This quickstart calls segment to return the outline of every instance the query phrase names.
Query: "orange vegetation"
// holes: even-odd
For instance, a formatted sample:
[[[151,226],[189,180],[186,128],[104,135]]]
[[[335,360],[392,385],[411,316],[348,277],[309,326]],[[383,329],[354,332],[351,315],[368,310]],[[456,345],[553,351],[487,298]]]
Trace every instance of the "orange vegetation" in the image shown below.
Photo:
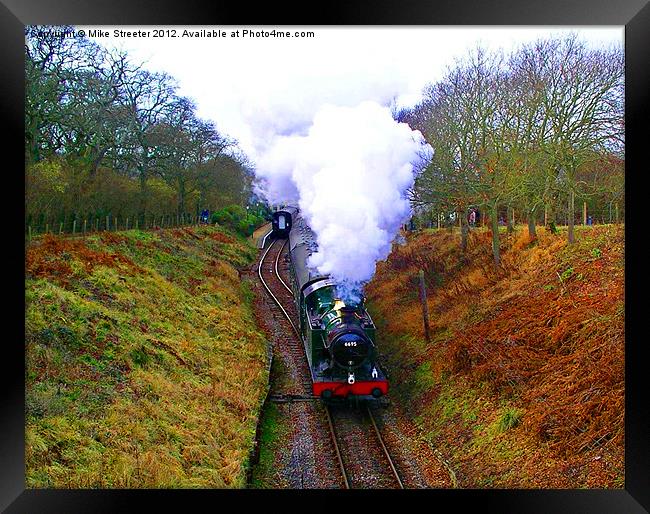
[[[123,264],[125,268],[141,272],[141,268],[130,259],[119,253],[94,250],[88,247],[83,239],[66,239],[50,235],[45,235],[38,245],[28,247],[26,253],[26,273],[34,277],[47,277],[53,279],[62,284],[67,284],[74,272],[72,265],[73,260],[79,261],[83,265],[85,273],[91,273],[96,266],[118,267]],[[126,239],[122,236],[109,233],[102,233],[100,237],[103,244],[118,244]]]
[[[227,235],[220,232],[216,232],[212,234],[211,233],[209,237],[218,242],[225,243],[229,243],[233,242],[233,238]]]
[[[381,322],[381,346],[396,386],[394,393],[402,396],[410,406],[424,436],[444,452],[456,469],[462,487],[624,487],[624,229],[620,226],[579,227],[577,244],[567,245],[566,234],[552,235],[539,228],[538,240],[530,242],[525,228],[512,235],[501,234],[502,266],[494,268],[488,232],[473,231],[465,256],[461,252],[458,232],[432,231],[410,234],[406,246],[396,247],[387,261],[378,265],[376,276],[367,289],[374,315]],[[425,270],[432,342],[426,344],[416,280],[419,268]],[[394,316],[398,304],[400,316]]]

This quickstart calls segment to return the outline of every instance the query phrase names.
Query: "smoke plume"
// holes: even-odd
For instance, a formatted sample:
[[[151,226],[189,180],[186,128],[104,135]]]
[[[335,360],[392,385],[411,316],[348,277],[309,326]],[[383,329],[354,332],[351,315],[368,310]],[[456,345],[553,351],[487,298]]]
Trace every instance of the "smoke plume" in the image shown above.
[[[420,132],[394,120],[389,110],[373,102],[364,102],[355,107],[324,106],[316,114],[306,136],[279,136],[258,161],[257,174],[262,192],[272,204],[296,204],[317,237],[318,249],[310,258],[308,265],[323,274],[330,274],[339,284],[338,293],[346,302],[357,303],[360,299],[363,284],[372,278],[377,261],[387,257],[401,225],[410,217],[410,205],[404,194],[414,181],[414,163],[421,161],[427,147]]]

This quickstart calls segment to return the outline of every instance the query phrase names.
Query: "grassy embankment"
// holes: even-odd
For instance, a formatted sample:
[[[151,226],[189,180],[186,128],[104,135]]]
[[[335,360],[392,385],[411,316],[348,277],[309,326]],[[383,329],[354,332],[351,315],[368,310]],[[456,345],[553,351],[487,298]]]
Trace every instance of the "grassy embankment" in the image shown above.
[[[392,394],[400,397],[415,421],[420,435],[438,449],[456,472],[460,487],[531,488],[624,488],[624,228],[620,226],[577,227],[577,244],[568,246],[565,232],[554,236],[540,227],[538,240],[530,244],[526,228],[519,228],[515,236],[501,234],[502,268],[496,271],[491,259],[490,236],[482,228],[472,232],[465,260],[461,254],[458,231],[432,230],[408,235],[407,245],[395,248],[387,261],[378,265],[377,274],[367,289],[372,313],[379,326],[381,349],[392,380]],[[419,269],[425,269],[432,338],[431,345],[425,342],[417,285]]]
[[[211,226],[150,232],[132,231],[94,235],[82,240],[46,237],[30,245],[26,254],[26,458],[27,487],[149,487],[245,487],[249,453],[253,443],[257,419],[267,385],[266,347],[263,335],[256,328],[251,308],[251,295],[245,281],[241,281],[236,268],[251,263],[257,253],[251,243]]]

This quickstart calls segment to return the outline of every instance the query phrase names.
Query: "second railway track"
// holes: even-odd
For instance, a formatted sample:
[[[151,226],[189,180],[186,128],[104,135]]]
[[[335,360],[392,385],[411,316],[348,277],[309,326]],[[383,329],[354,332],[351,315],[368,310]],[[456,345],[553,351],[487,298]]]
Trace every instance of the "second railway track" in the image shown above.
[[[291,355],[291,362],[296,374],[299,378],[300,384],[290,390],[284,391],[277,391],[276,393],[292,396],[311,396],[311,380],[303,347],[299,332],[293,320],[297,318],[293,301],[293,294],[286,281],[281,278],[279,269],[281,256],[286,245],[286,241],[273,240],[263,254],[258,267],[258,274],[261,282],[267,292],[280,311],[276,318],[283,332],[274,343],[277,348],[287,352]]]

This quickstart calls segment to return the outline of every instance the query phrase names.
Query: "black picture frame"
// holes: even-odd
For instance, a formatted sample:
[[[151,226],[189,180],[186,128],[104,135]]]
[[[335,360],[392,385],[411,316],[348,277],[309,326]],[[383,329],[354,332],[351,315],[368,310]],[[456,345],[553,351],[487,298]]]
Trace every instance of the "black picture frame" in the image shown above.
[[[387,506],[386,500],[396,500],[402,509],[410,502],[427,510],[442,507],[493,512],[550,512],[633,513],[650,511],[650,441],[649,403],[645,397],[644,337],[637,331],[642,319],[640,234],[643,212],[641,180],[647,169],[643,135],[649,114],[648,101],[650,90],[650,7],[645,0],[553,0],[542,2],[531,0],[464,0],[340,1],[315,4],[267,2],[261,3],[188,0],[179,3],[168,0],[121,0],[86,2],[75,0],[2,0],[0,7],[0,42],[3,77],[0,83],[4,141],[3,166],[12,186],[5,191],[5,255],[7,259],[5,296],[18,312],[9,314],[9,337],[4,337],[1,379],[2,405],[0,412],[0,509],[9,513],[38,512],[119,512],[177,507],[186,511],[239,509],[252,502],[272,510],[349,509],[351,503],[371,509]],[[463,490],[385,491],[310,491],[132,490],[26,490],[24,448],[24,345],[24,313],[13,295],[24,300],[24,275],[13,272],[24,264],[24,233],[19,218],[24,219],[24,205],[15,193],[25,188],[19,173],[24,167],[24,71],[23,60],[24,26],[33,24],[140,25],[264,25],[268,26],[383,25],[535,25],[554,26],[625,25],[626,79],[626,186],[625,233],[626,397],[625,490]]]

